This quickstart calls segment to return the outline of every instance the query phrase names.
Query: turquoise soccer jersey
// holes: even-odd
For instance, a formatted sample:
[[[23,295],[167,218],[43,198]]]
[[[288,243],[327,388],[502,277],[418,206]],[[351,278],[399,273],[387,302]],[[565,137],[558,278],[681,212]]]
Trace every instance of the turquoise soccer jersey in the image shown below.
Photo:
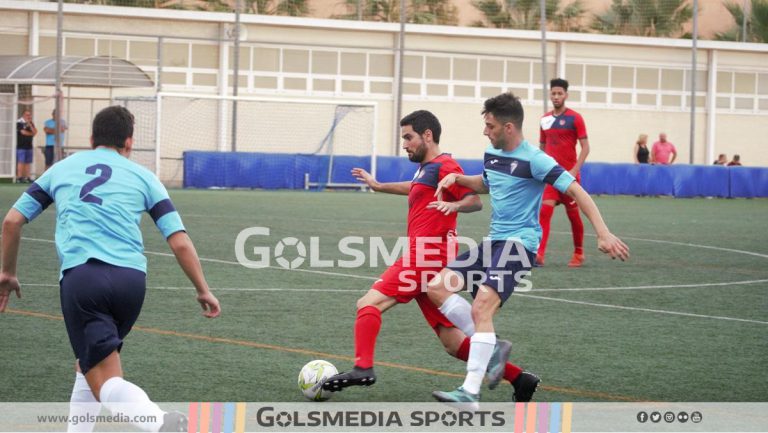
[[[61,272],[84,263],[93,258],[117,266],[132,268],[146,273],[146,259],[143,254],[143,242],[140,226],[141,218],[144,212],[148,212],[165,238],[176,232],[185,230],[180,217],[172,203],[165,188],[152,172],[122,156],[112,149],[100,148],[77,153],[55,164],[40,177],[13,205],[30,222],[52,203],[56,203],[56,225],[55,240],[61,267]]]
[[[541,228],[539,224],[539,215],[543,191],[546,183],[564,193],[574,180],[573,176],[556,163],[554,159],[526,141],[522,141],[520,145],[511,152],[495,149],[491,145],[486,149],[484,160],[483,181],[490,191],[492,212],[489,236],[491,240],[505,240],[512,239],[521,241],[526,248],[533,253],[537,252],[541,237]]]

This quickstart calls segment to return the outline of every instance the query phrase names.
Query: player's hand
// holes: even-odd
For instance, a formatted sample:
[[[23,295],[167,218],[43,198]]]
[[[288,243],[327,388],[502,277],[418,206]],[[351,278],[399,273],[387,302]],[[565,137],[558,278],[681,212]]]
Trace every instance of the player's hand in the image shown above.
[[[458,212],[460,207],[457,203],[449,202],[439,200],[437,201],[430,202],[427,206],[428,209],[435,209],[447,216],[453,213]]]
[[[629,260],[630,255],[628,246],[616,236],[609,232],[606,235],[598,236],[598,250],[606,254],[610,255],[613,260],[617,258],[623,261]]]
[[[16,276],[0,273],[0,312],[4,312],[8,304],[10,297],[11,291],[16,293],[17,298],[21,298],[20,285]]]
[[[444,177],[438,184],[434,196],[436,197],[438,202],[441,202],[442,200],[443,191],[455,184],[458,176],[458,174],[454,173],[450,173]]]
[[[203,310],[203,314],[205,317],[212,318],[218,317],[221,311],[219,302],[217,298],[209,291],[203,294],[198,294],[197,299],[201,306]]]
[[[579,172],[579,170],[575,167],[572,168],[572,169],[568,171],[574,178],[578,176]]]
[[[357,180],[366,184],[373,189],[376,184],[378,183],[374,177],[368,172],[364,169],[360,168],[352,168],[351,173]]]

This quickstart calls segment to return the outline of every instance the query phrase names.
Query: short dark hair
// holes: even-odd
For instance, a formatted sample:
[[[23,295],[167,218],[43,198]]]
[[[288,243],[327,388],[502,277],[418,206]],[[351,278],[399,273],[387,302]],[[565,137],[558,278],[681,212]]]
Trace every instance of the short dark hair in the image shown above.
[[[562,87],[567,93],[569,85],[569,84],[567,80],[560,78],[555,78],[550,81],[550,89],[554,87]]]
[[[126,139],[133,137],[134,123],[134,117],[129,110],[121,106],[111,106],[101,110],[93,119],[92,128],[93,146],[108,146],[116,148],[124,148]]]
[[[411,113],[401,119],[400,126],[410,125],[417,134],[423,135],[426,130],[431,130],[434,143],[439,143],[441,132],[441,124],[434,114],[426,110],[419,110]]]
[[[481,114],[491,113],[498,121],[505,123],[512,122],[518,129],[522,129],[524,117],[524,111],[521,103],[518,97],[511,92],[507,92],[488,99],[484,103],[484,108]]]

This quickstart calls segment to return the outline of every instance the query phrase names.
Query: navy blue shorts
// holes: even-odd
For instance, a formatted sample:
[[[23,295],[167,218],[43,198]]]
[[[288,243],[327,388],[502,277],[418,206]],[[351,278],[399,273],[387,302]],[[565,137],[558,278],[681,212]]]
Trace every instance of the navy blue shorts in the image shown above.
[[[45,160],[45,166],[49,166],[53,165],[54,161],[54,151],[55,147],[53,146],[45,146],[43,151]]]
[[[454,261],[450,263],[447,267],[462,276],[465,284],[464,288],[470,292],[474,298],[480,285],[484,285],[494,290],[499,296],[503,305],[523,278],[530,275],[530,271],[535,259],[535,253],[530,252],[519,242],[511,240],[499,240],[495,241],[486,241],[462,254]]]
[[[114,266],[92,258],[86,263],[64,271],[64,275],[60,282],[60,295],[62,312],[70,342],[81,369],[84,374],[116,350],[120,350],[124,339],[138,318],[144,299],[146,288],[146,275],[141,271],[129,268]]]

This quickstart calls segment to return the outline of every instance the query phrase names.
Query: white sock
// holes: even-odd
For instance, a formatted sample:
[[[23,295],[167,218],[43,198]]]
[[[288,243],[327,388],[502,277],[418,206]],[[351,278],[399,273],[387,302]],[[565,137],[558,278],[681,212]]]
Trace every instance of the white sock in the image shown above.
[[[445,300],[444,304],[438,308],[448,319],[468,337],[472,337],[475,333],[475,328],[471,313],[471,304],[464,298],[457,294],[453,294]]]
[[[103,384],[100,392],[101,402],[113,415],[121,414],[132,419],[145,419],[152,420],[153,416],[155,421],[139,422],[132,422],[133,425],[144,431],[158,431],[162,425],[165,412],[160,409],[156,404],[151,401],[147,395],[142,389],[130,382],[126,381],[120,377],[112,377]]]
[[[469,356],[467,364],[467,375],[464,382],[463,387],[466,391],[474,394],[478,394],[496,343],[496,335],[492,332],[478,332],[471,336]]]
[[[70,421],[67,428],[67,432],[92,432],[95,425],[95,421],[89,421],[90,418],[95,418],[100,412],[101,408],[101,404],[94,396],[83,374],[77,371],[71,395],[69,417]]]

